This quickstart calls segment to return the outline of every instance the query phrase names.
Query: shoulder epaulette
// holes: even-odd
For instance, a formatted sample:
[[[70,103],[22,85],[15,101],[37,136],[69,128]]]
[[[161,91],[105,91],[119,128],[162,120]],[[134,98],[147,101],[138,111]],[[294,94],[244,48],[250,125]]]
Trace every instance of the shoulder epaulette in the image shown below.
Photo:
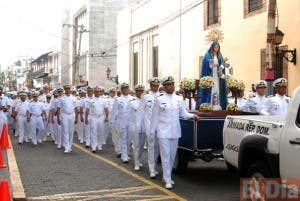
[[[274,95],[268,95],[270,96],[266,96],[269,98],[274,97]]]
[[[134,99],[129,100],[129,102],[136,100],[136,98],[132,98]]]
[[[156,96],[158,97],[165,95],[162,93],[158,95]]]

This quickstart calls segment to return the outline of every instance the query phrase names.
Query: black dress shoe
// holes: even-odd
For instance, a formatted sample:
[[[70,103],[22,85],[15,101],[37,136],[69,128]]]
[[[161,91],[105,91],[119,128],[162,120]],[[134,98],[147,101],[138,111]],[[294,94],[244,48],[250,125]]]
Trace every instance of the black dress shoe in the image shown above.
[[[94,151],[93,149],[92,153],[96,153],[95,149]]]
[[[91,147],[87,145],[84,147],[89,148]]]
[[[121,154],[117,154],[116,156],[117,158],[121,158]]]

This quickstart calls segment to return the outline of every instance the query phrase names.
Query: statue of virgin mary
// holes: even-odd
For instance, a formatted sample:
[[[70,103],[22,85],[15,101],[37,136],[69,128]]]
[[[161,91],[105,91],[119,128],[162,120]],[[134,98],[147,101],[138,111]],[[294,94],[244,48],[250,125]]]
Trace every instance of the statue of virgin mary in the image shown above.
[[[202,67],[201,77],[207,76],[211,76],[212,77],[214,81],[214,85],[211,90],[208,90],[200,88],[200,104],[205,103],[211,103],[213,106],[213,108],[218,108],[224,110],[225,110],[227,105],[227,96],[226,81],[225,77],[221,77],[221,74],[225,74],[225,69],[220,69],[220,67],[224,60],[222,55],[220,51],[220,46],[218,42],[214,41],[205,55],[203,60]]]

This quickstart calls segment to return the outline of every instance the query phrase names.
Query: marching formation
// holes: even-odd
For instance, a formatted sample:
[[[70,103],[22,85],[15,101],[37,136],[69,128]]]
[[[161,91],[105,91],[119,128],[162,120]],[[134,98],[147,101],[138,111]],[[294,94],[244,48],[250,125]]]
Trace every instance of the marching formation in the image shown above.
[[[134,170],[139,171],[143,165],[141,158],[145,142],[148,150],[148,158],[149,174],[150,178],[155,178],[158,173],[156,169],[157,160],[159,155],[161,156],[162,167],[163,171],[163,179],[166,188],[172,188],[174,182],[171,178],[171,173],[178,145],[178,140],[181,135],[179,117],[200,119],[197,115],[188,113],[182,97],[175,94],[174,77],[168,76],[160,80],[156,77],[149,80],[150,89],[145,94],[145,86],[139,84],[134,87],[134,95],[132,94],[128,83],[121,83],[119,87],[120,91],[118,97],[116,88],[111,88],[106,91],[103,87],[83,87],[76,90],[70,85],[65,85],[50,92],[50,86],[44,85],[42,93],[34,91],[27,92],[23,91],[16,95],[11,100],[1,94],[1,111],[2,115],[7,117],[4,121],[9,121],[20,144],[31,141],[34,147],[43,142],[50,136],[58,149],[63,148],[65,154],[72,152],[72,147],[74,134],[77,134],[78,141],[94,153],[102,150],[102,145],[106,143],[108,135],[111,133],[116,155],[121,158],[122,163],[128,163],[132,154],[134,161]],[[163,93],[159,92],[160,83],[165,90]],[[8,115],[5,115],[4,111],[8,110]]]
[[[157,161],[159,154],[162,162],[163,178],[166,188],[172,188],[174,181],[170,178],[178,146],[178,140],[181,136],[181,131],[179,118],[199,120],[199,115],[188,113],[186,103],[182,96],[175,94],[174,79],[171,75],[160,80],[156,77],[149,80],[150,89],[146,91],[144,86],[139,84],[134,87],[134,94],[130,89],[128,83],[121,83],[118,92],[116,88],[111,88],[106,91],[103,87],[82,87],[77,90],[70,85],[65,85],[50,92],[50,86],[44,85],[42,93],[35,91],[23,91],[9,99],[3,95],[0,87],[1,107],[0,129],[4,123],[9,122],[20,144],[31,141],[34,146],[44,142],[49,135],[58,149],[64,148],[65,155],[72,151],[74,132],[77,136],[79,142],[94,153],[102,150],[102,145],[106,144],[107,139],[110,133],[116,154],[124,164],[128,162],[133,154],[134,170],[139,171],[143,165],[141,158],[145,143],[147,146],[149,173],[150,178],[155,178],[158,173],[156,169]],[[248,98],[244,98],[244,91],[238,92],[237,104],[240,111],[251,112],[267,115],[286,115],[290,99],[286,95],[287,79],[279,78],[272,83],[276,94],[266,98],[266,81],[262,80],[255,83],[252,92],[248,94]],[[163,88],[163,92],[158,91],[161,84]],[[230,97],[227,102],[235,102]]]

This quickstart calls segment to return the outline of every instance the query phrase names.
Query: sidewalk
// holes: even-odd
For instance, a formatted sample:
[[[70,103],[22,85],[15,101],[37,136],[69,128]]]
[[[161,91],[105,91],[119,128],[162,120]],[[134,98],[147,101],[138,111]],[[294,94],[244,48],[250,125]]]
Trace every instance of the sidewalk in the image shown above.
[[[21,201],[26,200],[26,198],[22,182],[20,178],[19,170],[16,161],[12,144],[10,140],[11,136],[9,136],[9,142],[12,148],[8,149],[3,149],[1,150],[4,163],[7,167],[5,168],[0,168],[0,181],[7,180],[9,183],[9,190],[11,194],[11,198],[15,201]]]

